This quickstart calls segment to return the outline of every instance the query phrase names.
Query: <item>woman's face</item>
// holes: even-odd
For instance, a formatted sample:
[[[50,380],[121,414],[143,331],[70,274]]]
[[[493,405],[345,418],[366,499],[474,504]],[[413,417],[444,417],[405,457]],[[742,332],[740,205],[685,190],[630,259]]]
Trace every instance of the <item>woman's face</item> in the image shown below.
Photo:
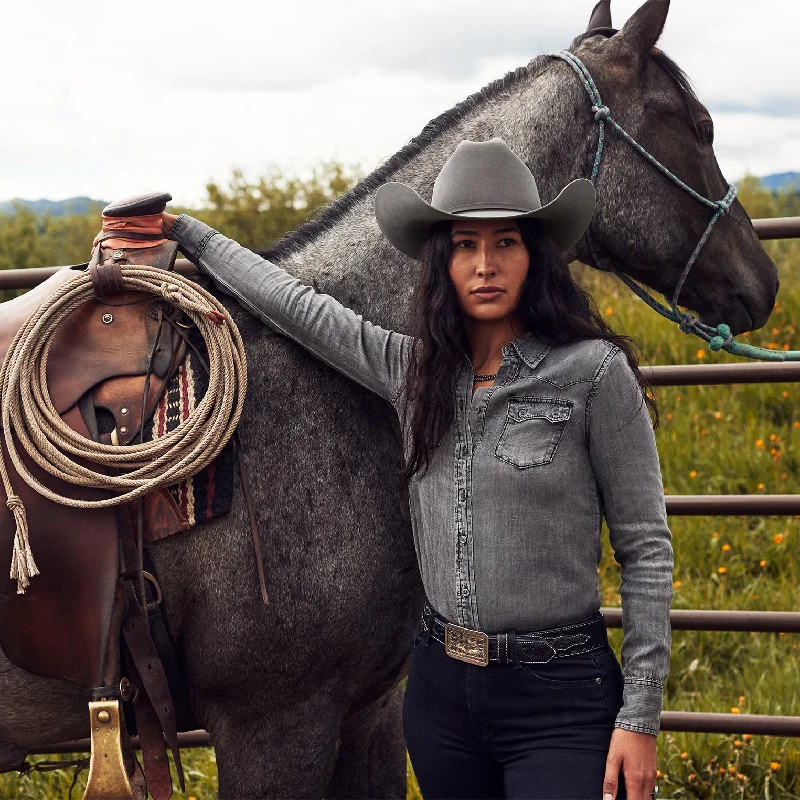
[[[455,287],[459,309],[464,316],[472,320],[482,322],[495,322],[508,318],[513,318],[519,305],[523,286],[529,267],[529,254],[524,244],[517,224],[512,219],[486,219],[478,220],[453,221],[451,232],[452,254],[450,260],[449,275]]]

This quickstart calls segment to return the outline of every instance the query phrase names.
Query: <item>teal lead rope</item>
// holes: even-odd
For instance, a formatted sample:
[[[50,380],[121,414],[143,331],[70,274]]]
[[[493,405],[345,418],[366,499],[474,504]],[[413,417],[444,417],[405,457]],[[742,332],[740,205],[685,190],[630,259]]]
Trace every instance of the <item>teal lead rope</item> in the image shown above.
[[[776,351],[744,344],[736,341],[728,325],[724,323],[712,327],[699,321],[696,316],[679,308],[678,299],[684,282],[719,218],[727,214],[736,197],[736,189],[731,183],[724,198],[716,201],[703,197],[679,178],[647,151],[614,120],[609,107],[603,103],[598,89],[590,73],[581,60],[569,51],[561,51],[550,54],[568,63],[579,77],[592,103],[591,110],[599,127],[598,145],[590,178],[592,185],[596,182],[605,147],[605,124],[610,123],[619,134],[637,151],[668,178],[698,201],[713,209],[714,213],[685,267],[678,281],[671,300],[665,296],[670,306],[665,305],[656,299],[628,276],[617,269],[612,263],[608,262],[609,269],[650,307],[669,320],[678,324],[684,333],[691,333],[707,341],[712,351],[723,350],[737,356],[770,361],[800,361],[800,351]]]

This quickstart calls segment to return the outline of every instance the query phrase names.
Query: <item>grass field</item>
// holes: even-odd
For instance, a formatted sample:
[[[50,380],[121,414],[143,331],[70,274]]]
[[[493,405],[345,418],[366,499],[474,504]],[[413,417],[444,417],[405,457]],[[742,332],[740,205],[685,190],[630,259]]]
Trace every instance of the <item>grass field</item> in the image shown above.
[[[657,435],[665,486],[670,495],[800,493],[800,387],[789,384],[657,388],[662,423]],[[670,517],[676,557],[674,608],[772,610],[797,610],[800,546],[800,526],[796,517]],[[665,708],[671,710],[800,715],[798,636],[786,634],[701,633],[677,631],[673,635],[672,668],[666,689]],[[800,798],[800,740],[760,737],[662,733],[659,737],[661,798]],[[581,278],[591,288],[599,307],[618,330],[634,336],[651,364],[665,364],[737,361],[730,356],[710,353],[699,339],[686,336],[631,296],[627,289],[610,277],[580,268]],[[743,341],[775,349],[800,348],[800,240],[766,244],[779,266],[781,281],[780,300],[767,326],[745,337]],[[52,773],[20,780],[14,775],[0,777],[0,798],[66,798],[70,780],[67,774]],[[212,750],[186,751],[188,795],[199,800],[215,797],[216,769]],[[603,605],[618,606],[619,571],[607,544],[600,572]],[[621,631],[612,631],[612,643],[619,653]],[[408,797],[420,797],[411,774]]]

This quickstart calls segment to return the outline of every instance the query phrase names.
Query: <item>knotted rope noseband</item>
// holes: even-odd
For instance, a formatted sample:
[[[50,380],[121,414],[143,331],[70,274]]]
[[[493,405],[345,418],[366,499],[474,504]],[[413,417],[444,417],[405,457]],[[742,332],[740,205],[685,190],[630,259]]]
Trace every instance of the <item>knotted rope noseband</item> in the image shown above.
[[[617,123],[608,106],[603,103],[598,89],[589,71],[580,59],[569,51],[563,50],[549,54],[565,61],[578,75],[592,103],[591,110],[599,127],[598,145],[589,181],[595,186],[605,147],[605,126],[608,122],[625,140],[651,164],[695,199],[714,210],[713,215],[690,257],[677,283],[671,299],[665,297],[670,304],[669,308],[652,296],[638,284],[608,261],[609,269],[649,306],[666,318],[678,324],[684,333],[692,333],[707,341],[712,351],[724,350],[734,355],[773,361],[791,361],[800,360],[800,351],[776,351],[744,344],[736,341],[729,326],[725,322],[713,327],[699,321],[696,316],[679,308],[678,301],[681,290],[690,271],[720,217],[728,214],[736,197],[737,189],[731,183],[724,198],[716,201],[703,197],[662,164]],[[587,240],[592,244],[587,231]]]

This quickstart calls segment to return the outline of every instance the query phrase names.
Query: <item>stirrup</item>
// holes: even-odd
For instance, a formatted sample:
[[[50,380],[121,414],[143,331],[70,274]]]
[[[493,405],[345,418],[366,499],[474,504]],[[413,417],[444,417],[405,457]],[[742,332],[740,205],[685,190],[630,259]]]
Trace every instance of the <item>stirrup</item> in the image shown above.
[[[89,702],[91,733],[91,755],[88,780],[82,800],[135,800],[136,796],[133,791],[125,767],[122,750],[120,705],[118,700],[101,700]]]

